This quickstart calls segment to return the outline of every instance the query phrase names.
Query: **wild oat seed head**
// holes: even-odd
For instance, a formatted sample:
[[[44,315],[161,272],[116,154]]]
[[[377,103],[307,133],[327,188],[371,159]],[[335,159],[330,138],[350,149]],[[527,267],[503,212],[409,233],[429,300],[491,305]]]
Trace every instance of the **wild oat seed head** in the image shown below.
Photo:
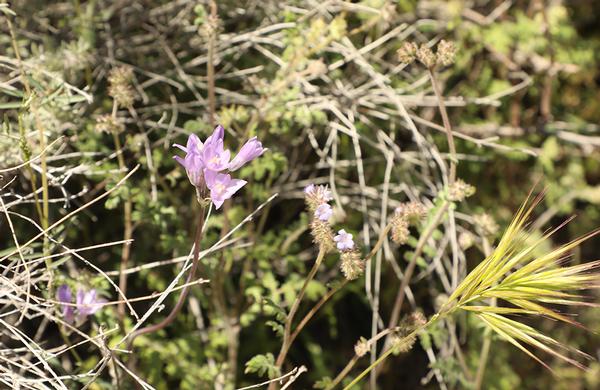
[[[429,47],[424,44],[422,44],[416,52],[416,56],[419,61],[428,68],[431,69],[435,67],[437,61],[437,57]]]
[[[454,63],[456,53],[457,49],[454,43],[450,41],[442,40],[438,43],[437,50],[437,63],[444,66],[448,66]]]
[[[397,51],[398,60],[402,63],[409,64],[415,61],[418,48],[415,42],[404,42],[403,44]]]
[[[357,342],[354,347],[355,353],[358,357],[362,357],[368,353],[370,349],[369,345],[368,340],[363,337],[361,337]]]
[[[347,280],[354,280],[361,276],[364,270],[365,264],[357,250],[350,250],[348,251],[343,251],[340,256],[341,260],[340,265],[340,269],[344,275]]]
[[[468,197],[472,196],[475,192],[475,187],[471,185],[466,183],[462,179],[457,179],[448,189],[448,200],[455,202],[460,202]]]

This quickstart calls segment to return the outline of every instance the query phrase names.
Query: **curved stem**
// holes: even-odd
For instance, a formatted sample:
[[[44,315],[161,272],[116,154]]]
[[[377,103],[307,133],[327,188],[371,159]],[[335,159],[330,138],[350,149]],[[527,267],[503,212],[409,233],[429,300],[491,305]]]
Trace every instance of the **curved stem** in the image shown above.
[[[320,248],[316,260],[292,306],[288,315],[286,318],[284,329],[284,336],[281,348],[275,365],[278,367],[282,366],[291,345],[291,328],[294,317],[304,296],[307,287],[309,283],[315,276],[325,255],[326,251],[322,248]],[[271,383],[268,388],[272,390],[276,388],[276,383]]]
[[[165,318],[159,323],[142,328],[132,333],[130,336],[128,344],[128,349],[131,349],[134,341],[138,336],[154,332],[163,329],[173,322],[179,312],[185,303],[185,299],[190,291],[191,284],[188,284],[182,291],[175,306],[166,318]],[[192,266],[185,283],[190,283],[195,277],[199,262],[200,244],[203,234],[205,211],[205,206],[201,205],[195,237]]]
[[[304,317],[295,329],[293,333],[291,334],[289,342],[290,346],[303,328],[314,315],[333,295],[344,287],[349,281],[348,279],[344,279],[344,281],[333,288],[325,295],[321,299]]]
[[[426,243],[440,222],[444,214],[448,210],[449,204],[446,200],[438,210],[425,230],[421,235],[416,247],[415,251],[408,266],[407,267],[399,290],[398,291],[394,306],[392,312],[388,328],[392,328],[396,326],[400,318],[400,313],[405,297],[405,292],[408,285],[409,284],[416,265],[417,260],[423,252]],[[386,339],[386,346],[389,345],[389,339]]]

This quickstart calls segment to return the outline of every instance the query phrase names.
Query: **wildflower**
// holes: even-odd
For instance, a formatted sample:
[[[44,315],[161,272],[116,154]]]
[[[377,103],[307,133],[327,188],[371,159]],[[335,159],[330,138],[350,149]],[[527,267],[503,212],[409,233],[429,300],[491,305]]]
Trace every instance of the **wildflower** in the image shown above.
[[[256,137],[253,137],[244,144],[236,156],[229,164],[228,168],[230,171],[234,171],[240,168],[247,163],[260,156],[268,149],[262,147],[262,143],[258,141]]]
[[[215,172],[205,168],[204,173],[207,186],[210,191],[210,196],[211,200],[217,209],[219,209],[226,199],[230,198],[242,187],[247,183],[245,180],[231,179],[230,175]]]
[[[331,217],[333,213],[333,209],[332,208],[329,204],[325,203],[320,205],[319,205],[315,211],[314,216],[320,220],[325,222],[329,220]]]
[[[105,301],[97,296],[96,290],[94,289],[87,291],[79,289],[76,296],[76,301],[74,307],[72,304],[72,292],[68,285],[64,284],[57,289],[57,299],[61,302],[62,310],[62,314],[66,322],[70,324],[74,322],[74,319],[81,323],[89,316],[97,312]]]
[[[416,222],[425,217],[427,213],[427,209],[421,202],[413,201],[412,202],[404,203],[397,207],[395,211],[396,214],[399,214],[405,217],[411,222]]]
[[[224,128],[219,124],[204,143],[194,134],[189,135],[186,147],[178,144],[172,145],[186,153],[185,157],[174,156],[175,160],[186,169],[189,180],[196,188],[200,197],[204,197],[209,190],[210,199],[218,210],[224,201],[230,198],[242,187],[248,182],[233,178],[225,171],[235,171],[248,162],[263,154],[267,149],[263,148],[261,143],[254,137],[246,142],[236,157],[230,161],[231,151],[224,148]]]
[[[474,240],[473,236],[470,232],[464,231],[466,232],[461,232],[458,237],[458,241],[459,247],[463,250],[465,250],[473,246]]]
[[[117,103],[120,107],[132,107],[135,96],[134,92],[130,85],[130,83],[133,77],[133,72],[131,68],[127,67],[117,67],[119,68],[112,69],[108,78],[109,84],[108,93]]]
[[[97,297],[97,293],[95,289],[92,289],[88,291],[84,291],[83,289],[79,289],[77,293],[76,299],[77,311],[77,316],[78,320],[82,322],[87,317],[95,313],[102,307],[103,299]]]
[[[364,270],[365,262],[361,258],[360,253],[356,250],[344,250],[341,254],[340,270],[341,270],[347,280],[354,280],[361,276]],[[339,249],[339,243],[338,246]]]
[[[67,304],[72,302],[72,296],[70,288],[66,285],[61,285],[57,290],[57,298],[62,304],[62,315],[67,323],[72,323],[74,318],[74,307]]]
[[[346,250],[350,250],[354,248],[353,235],[349,233],[348,233],[343,229],[342,229],[338,231],[338,233],[334,238],[334,240],[338,249],[338,250],[342,251]]]
[[[122,123],[116,118],[111,115],[102,115],[96,118],[96,123],[95,127],[96,131],[100,132],[113,133],[119,133],[123,131],[124,127]]]
[[[328,202],[333,199],[331,192],[326,186],[320,185],[316,186],[313,184],[309,184],[304,190],[306,203],[310,211],[314,212],[320,205]]]
[[[495,221],[489,214],[485,213],[481,213],[473,216],[473,220],[476,225],[480,228],[486,236],[494,236],[498,233],[499,227]]]

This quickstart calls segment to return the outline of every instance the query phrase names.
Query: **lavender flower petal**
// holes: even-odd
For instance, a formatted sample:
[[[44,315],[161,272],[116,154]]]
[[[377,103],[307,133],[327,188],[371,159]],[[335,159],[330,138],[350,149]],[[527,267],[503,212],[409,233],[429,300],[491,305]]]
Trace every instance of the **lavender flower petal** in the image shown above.
[[[253,137],[246,142],[242,147],[239,152],[231,162],[228,167],[230,171],[234,171],[240,168],[247,163],[260,156],[268,149],[262,147],[262,143],[258,141],[257,137]]]
[[[210,190],[210,194],[211,200],[218,210],[226,200],[230,198],[242,187],[247,183],[245,180],[233,179],[232,180],[230,174],[224,174],[209,170],[210,169],[205,169],[204,173],[207,185]]]

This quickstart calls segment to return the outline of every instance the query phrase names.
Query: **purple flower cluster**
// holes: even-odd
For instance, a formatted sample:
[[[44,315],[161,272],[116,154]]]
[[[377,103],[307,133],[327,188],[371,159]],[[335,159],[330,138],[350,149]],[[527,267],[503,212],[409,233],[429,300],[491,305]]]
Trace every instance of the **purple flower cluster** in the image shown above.
[[[225,201],[230,198],[242,187],[248,182],[232,178],[226,171],[232,172],[237,170],[247,163],[260,156],[267,150],[256,137],[249,139],[242,147],[237,155],[230,162],[231,154],[230,150],[224,148],[224,128],[219,124],[214,130],[213,134],[206,139],[204,143],[194,134],[190,135],[185,147],[178,144],[173,145],[186,153],[185,157],[175,156],[175,160],[185,168],[190,181],[202,194],[207,188],[210,192],[210,199],[218,210]]]
[[[57,290],[57,298],[62,304],[62,314],[66,322],[70,324],[73,323],[75,319],[81,323],[89,316],[94,314],[102,307],[106,300],[98,297],[95,289],[87,290],[79,289],[76,296],[75,306],[72,305],[72,292],[68,285],[61,285]]]
[[[333,199],[330,190],[325,186],[310,184],[304,190],[306,200],[310,210],[314,212],[314,217],[321,221],[326,222],[333,216],[333,208],[327,203]]]

